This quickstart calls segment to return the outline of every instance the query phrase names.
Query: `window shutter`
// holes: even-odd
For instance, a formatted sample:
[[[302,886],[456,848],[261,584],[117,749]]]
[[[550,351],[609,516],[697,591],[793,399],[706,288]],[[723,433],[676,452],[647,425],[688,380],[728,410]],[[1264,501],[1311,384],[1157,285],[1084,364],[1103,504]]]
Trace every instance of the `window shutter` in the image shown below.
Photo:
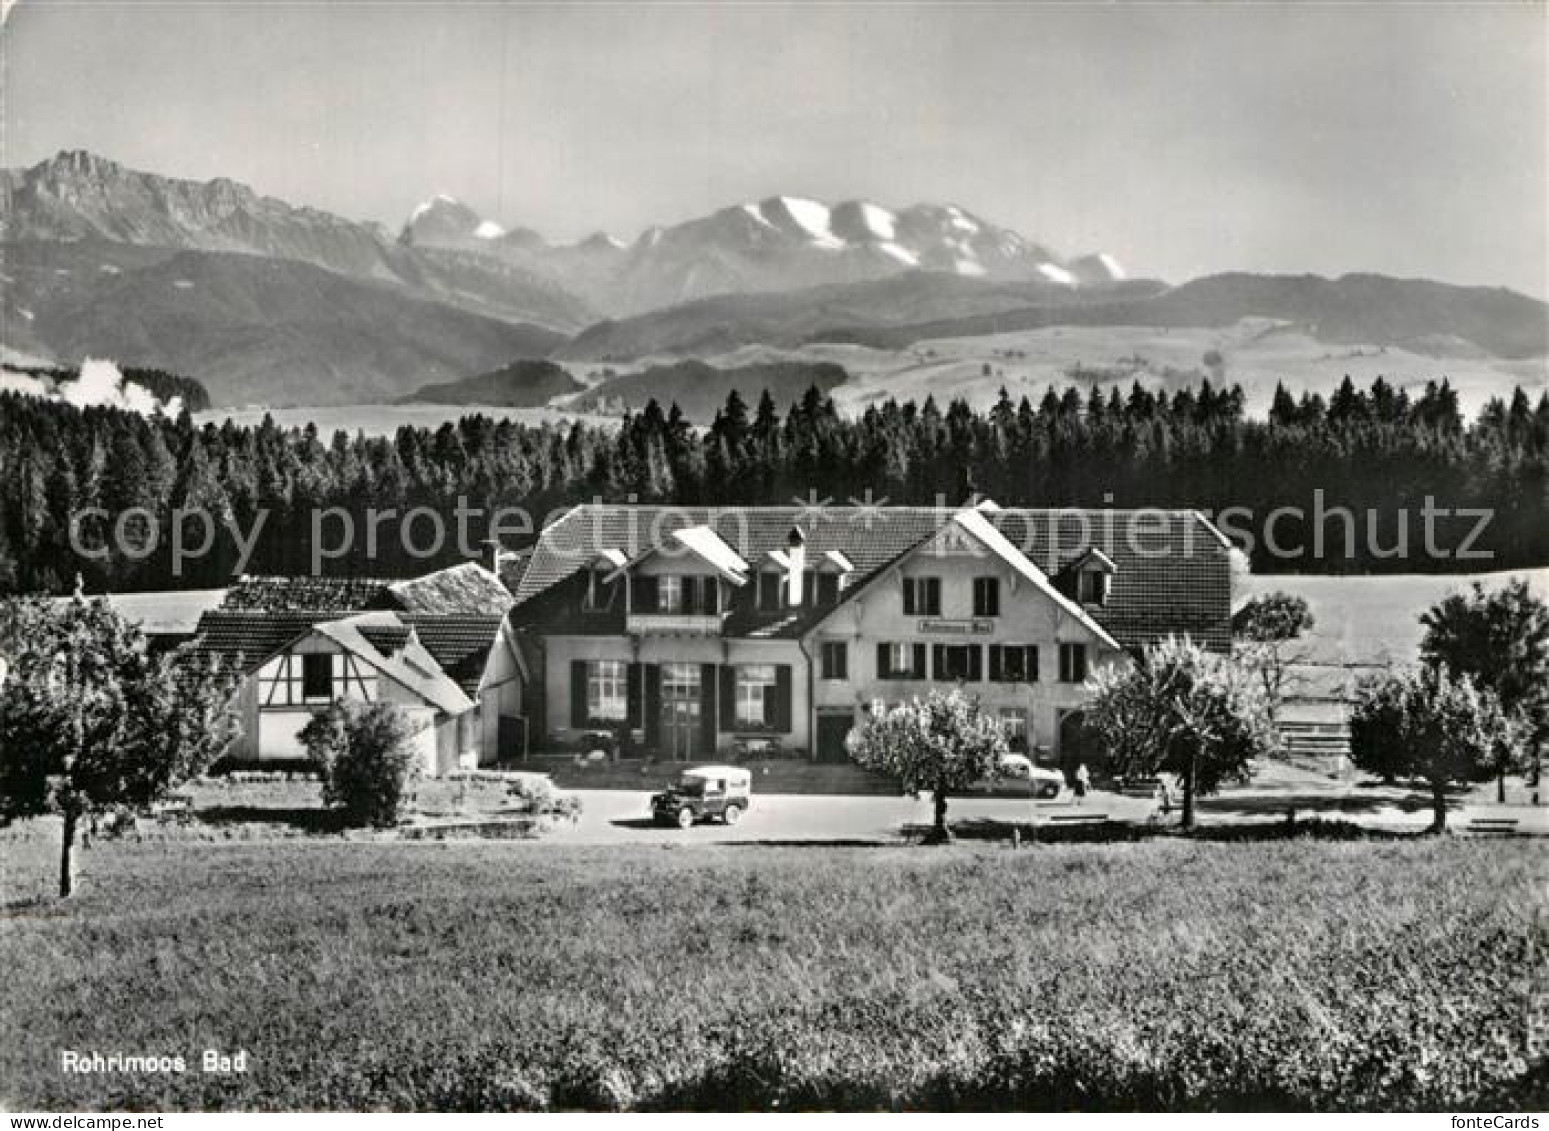
[[[914,580],[905,578],[903,582],[903,613],[907,616],[916,615],[916,584]]]
[[[940,615],[941,607],[940,590],[940,578],[928,578],[926,582],[926,599],[924,611],[926,615],[936,616]]]
[[[700,709],[701,734],[706,752],[716,749],[717,731],[717,719],[715,707],[717,695],[716,672],[716,665],[708,663],[701,665],[700,698]]]
[[[580,660],[576,660],[571,662],[571,726],[575,728],[585,728],[588,722],[587,705],[587,662]]]
[[[922,642],[915,642],[912,647],[912,656],[911,673],[913,678],[922,679],[926,678],[926,645]]]
[[[789,733],[792,728],[792,669],[790,665],[780,664],[775,667],[776,679],[772,719],[766,718],[766,722],[778,733]]]
[[[889,647],[887,643],[878,643],[876,647],[877,663],[877,679],[887,679],[893,677],[889,667]]]
[[[983,681],[983,648],[977,645],[971,645],[969,651],[968,680],[975,682]]]
[[[638,728],[642,725],[643,704],[642,700],[643,694],[642,678],[643,674],[643,665],[631,662],[626,669],[626,685],[627,723],[630,728]]]
[[[658,748],[660,741],[661,690],[660,666],[655,664],[643,665],[644,703],[645,717],[644,722],[647,747]]]
[[[930,674],[933,679],[939,681],[945,678],[946,668],[946,646],[938,643],[931,646],[931,670]]]
[[[1024,679],[1028,682],[1037,682],[1039,678],[1039,649],[1035,646],[1025,646],[1024,651]]]
[[[736,670],[734,666],[724,665],[719,668],[719,713],[721,729],[728,732],[736,730]]]
[[[720,610],[720,583],[718,578],[706,576],[703,580],[703,606],[702,611],[707,614],[717,614]]]
[[[989,680],[993,682],[1003,681],[1002,646],[993,644],[988,649]]]
[[[658,611],[658,579],[653,576],[638,576],[633,579],[634,586],[633,605],[633,612],[648,614]]]

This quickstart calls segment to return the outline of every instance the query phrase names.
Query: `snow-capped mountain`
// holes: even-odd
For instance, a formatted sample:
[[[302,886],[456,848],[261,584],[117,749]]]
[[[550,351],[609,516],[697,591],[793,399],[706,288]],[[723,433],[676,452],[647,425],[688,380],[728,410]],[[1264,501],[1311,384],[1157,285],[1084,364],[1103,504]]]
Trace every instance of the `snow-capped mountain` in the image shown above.
[[[380,224],[356,221],[255,193],[251,188],[226,178],[202,182],[137,171],[85,151],[64,151],[31,167],[0,171],[0,241],[62,247],[90,241],[169,254],[179,251],[228,252],[306,263],[355,278],[403,288],[418,295],[484,315],[572,330],[595,318],[597,311],[556,284],[549,274],[524,271],[519,265],[484,256],[454,254],[441,250],[433,237],[416,246],[397,240]],[[456,230],[448,214],[456,203],[442,198],[435,209],[415,218],[418,226],[442,233]],[[87,282],[62,263],[51,287],[79,290]],[[120,252],[97,257],[111,267]],[[476,216],[469,231],[482,230]]]
[[[847,200],[834,205],[799,196],[783,195],[727,207],[708,216],[645,231],[630,246],[601,233],[574,245],[551,245],[529,231],[500,235],[501,225],[446,197],[437,197],[413,210],[400,238],[406,243],[488,253],[522,263],[604,309],[627,314],[725,293],[787,290],[816,285],[881,278],[913,270],[944,271],[967,277],[997,280],[1034,280],[1072,287],[1099,286],[1125,277],[1109,255],[1093,255],[1069,262],[1043,245],[954,205],[919,204],[896,212],[869,200]]]

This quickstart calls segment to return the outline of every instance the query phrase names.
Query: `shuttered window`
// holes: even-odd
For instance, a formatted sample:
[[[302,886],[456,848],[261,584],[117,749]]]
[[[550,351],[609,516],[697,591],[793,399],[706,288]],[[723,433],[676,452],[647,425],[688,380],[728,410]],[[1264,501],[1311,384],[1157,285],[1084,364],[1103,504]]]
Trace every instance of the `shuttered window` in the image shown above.
[[[1039,653],[1036,645],[991,645],[989,649],[989,679],[994,682],[1037,682],[1039,677]]]
[[[973,616],[978,617],[995,617],[999,615],[1000,608],[999,595],[1000,597],[999,579],[994,577],[980,577],[973,580]]]
[[[742,665],[737,668],[736,689],[736,721],[739,727],[766,727],[772,722],[772,703],[776,679],[774,665]]]
[[[933,679],[940,681],[980,681],[982,677],[982,648],[978,645],[951,645],[937,644],[933,650]]]
[[[903,587],[903,610],[905,615],[914,616],[939,616],[941,612],[941,583],[939,578],[933,577],[904,578]]]
[[[848,680],[848,644],[844,641],[825,641],[821,643],[820,662],[821,679],[829,680]]]
[[[587,668],[587,713],[590,722],[615,722],[626,721],[628,714],[627,666],[624,661],[603,660],[590,663]]]
[[[1086,644],[1081,643],[1061,643],[1060,648],[1060,681],[1067,683],[1081,683],[1086,680],[1088,667]]]
[[[921,680],[926,678],[926,645],[921,642],[883,642],[878,644],[877,667],[879,679],[906,679]]]

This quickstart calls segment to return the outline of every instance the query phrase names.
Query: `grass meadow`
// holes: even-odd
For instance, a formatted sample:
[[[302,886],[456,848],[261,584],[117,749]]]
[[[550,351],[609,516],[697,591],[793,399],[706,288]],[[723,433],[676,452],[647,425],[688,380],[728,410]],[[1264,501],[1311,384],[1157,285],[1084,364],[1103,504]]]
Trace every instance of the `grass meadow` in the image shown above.
[[[6,912],[0,923],[0,1105],[9,1109],[1050,1108],[1541,1108],[1549,1095],[1544,1066],[1524,1060],[1533,947],[1543,955],[1542,890],[1549,849],[1534,842],[1427,838],[1043,845],[1031,848],[580,848],[539,844],[121,843],[90,850],[84,892],[69,904],[21,897],[43,885],[53,861],[49,836],[4,840]],[[61,1050],[187,1057],[184,1075],[65,1075],[59,1066]],[[196,1063],[204,1049],[249,1052],[246,1074],[204,1075]]]

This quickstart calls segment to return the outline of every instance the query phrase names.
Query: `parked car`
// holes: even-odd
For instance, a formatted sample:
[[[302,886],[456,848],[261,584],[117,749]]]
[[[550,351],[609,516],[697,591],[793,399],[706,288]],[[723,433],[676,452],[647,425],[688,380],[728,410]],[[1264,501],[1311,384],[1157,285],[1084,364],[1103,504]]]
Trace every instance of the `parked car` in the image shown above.
[[[686,769],[675,784],[651,798],[652,817],[657,824],[689,828],[701,820],[719,819],[727,825],[735,825],[749,806],[751,797],[751,773],[747,769],[729,766],[710,765]]]
[[[1004,778],[1028,782],[1032,795],[1038,800],[1051,800],[1058,797],[1065,784],[1064,776],[1060,772],[1035,765],[1027,756],[1013,753],[1002,756],[998,765],[999,775]]]

